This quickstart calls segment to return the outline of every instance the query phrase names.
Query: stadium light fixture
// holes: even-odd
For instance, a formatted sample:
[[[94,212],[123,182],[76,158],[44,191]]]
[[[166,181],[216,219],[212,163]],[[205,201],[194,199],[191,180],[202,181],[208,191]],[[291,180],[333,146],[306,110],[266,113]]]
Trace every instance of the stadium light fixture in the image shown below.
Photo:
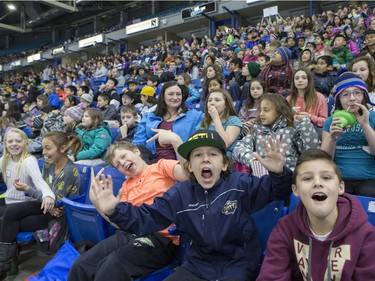
[[[16,6],[13,4],[8,4],[7,6],[9,10],[13,11],[16,10]]]

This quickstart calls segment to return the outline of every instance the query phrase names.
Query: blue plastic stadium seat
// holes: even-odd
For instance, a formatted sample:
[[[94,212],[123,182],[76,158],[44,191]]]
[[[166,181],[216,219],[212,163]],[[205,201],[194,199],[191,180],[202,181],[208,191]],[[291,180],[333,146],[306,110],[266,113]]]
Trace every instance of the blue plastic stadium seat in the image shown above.
[[[238,100],[237,101],[233,101],[233,103],[236,113],[238,113],[241,107],[242,103],[242,101]]]
[[[204,109],[205,103],[206,102],[202,101],[200,102],[196,104],[195,103],[194,109],[199,110],[197,111],[202,111],[203,113]]]
[[[328,108],[328,117],[330,117],[334,110],[334,98],[332,96],[328,96],[327,98],[326,96],[326,100]]]
[[[32,128],[25,126],[27,127],[25,127],[22,129],[28,137],[30,136],[32,132]]]
[[[35,240],[33,234],[33,232],[20,232],[17,234],[16,241],[19,243],[29,243]]]
[[[70,235],[70,239],[72,242],[76,242],[84,240],[88,240],[97,243],[109,236],[109,232],[106,221],[102,218],[93,205],[89,204],[79,203],[77,199],[73,199],[63,198],[62,201],[64,208],[66,218],[68,225]]]
[[[123,93],[122,92],[124,88],[125,87],[116,87],[115,91],[116,89],[116,91],[119,95]]]
[[[120,132],[120,129],[118,128],[110,128],[111,132],[111,136],[112,140],[111,138],[111,143],[114,143],[116,141],[117,137]]]
[[[0,186],[0,194],[2,194],[6,192],[7,188],[6,184],[5,183],[1,183]]]
[[[69,229],[71,242],[75,242],[83,240],[89,240],[95,243],[97,243],[111,235],[115,232],[114,227],[105,220],[96,210],[92,204],[89,197],[89,191],[84,196],[73,198],[63,198],[62,200]],[[116,169],[108,166],[104,168],[104,175],[111,175],[114,185],[114,194],[117,195],[126,177]],[[93,166],[95,176],[103,167],[101,166]]]
[[[275,201],[270,202],[270,203],[260,210],[252,214],[252,218],[256,226],[258,233],[262,249],[263,257],[264,258],[268,239],[273,229],[276,225],[281,217],[283,211],[285,206],[284,201]]]
[[[356,196],[361,203],[364,209],[367,212],[368,216],[368,220],[375,228],[375,199],[374,197]]]
[[[290,196],[290,201],[288,211],[287,213],[289,214],[294,211],[297,207],[300,201],[300,197],[295,196],[293,193]]]
[[[198,89],[202,88],[202,80],[200,79],[192,79],[191,81],[194,86]]]
[[[38,165],[41,172],[43,171],[43,168],[45,163],[45,159],[43,158],[39,158],[38,160],[37,158]]]
[[[95,93],[96,90],[97,91],[100,86],[100,85],[105,84],[107,80],[107,76],[101,76],[103,77],[92,78],[91,81],[91,87]]]

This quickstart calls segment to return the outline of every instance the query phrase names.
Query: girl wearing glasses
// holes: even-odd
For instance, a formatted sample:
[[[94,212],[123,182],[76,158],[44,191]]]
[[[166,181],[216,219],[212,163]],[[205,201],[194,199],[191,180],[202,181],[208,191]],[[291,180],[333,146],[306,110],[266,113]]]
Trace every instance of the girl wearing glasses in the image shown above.
[[[341,170],[345,184],[345,191],[352,194],[375,197],[375,130],[375,112],[367,109],[368,104],[373,105],[369,98],[368,91],[365,83],[359,76],[352,72],[345,72],[336,79],[334,88],[331,90],[334,94],[335,104],[335,109],[347,111],[354,114],[357,122],[354,126],[341,128],[341,119],[329,117],[324,123],[321,148],[330,154]]]
[[[372,102],[375,102],[375,65],[374,61],[370,58],[366,56],[361,56],[356,58],[351,61],[348,67],[349,71],[351,71],[357,74],[366,83],[367,89],[369,93],[369,97]],[[374,110],[374,108],[371,109]]]

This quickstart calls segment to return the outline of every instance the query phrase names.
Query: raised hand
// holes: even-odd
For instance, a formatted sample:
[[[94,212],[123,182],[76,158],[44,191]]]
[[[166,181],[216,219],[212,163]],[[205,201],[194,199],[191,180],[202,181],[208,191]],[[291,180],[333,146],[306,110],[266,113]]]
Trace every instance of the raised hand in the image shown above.
[[[275,174],[280,174],[283,172],[283,168],[285,164],[285,156],[287,148],[287,143],[282,146],[280,144],[280,140],[279,136],[275,141],[270,135],[267,142],[267,140],[262,140],[262,144],[264,149],[266,152],[266,157],[262,158],[258,153],[254,152],[253,154],[256,159],[270,172],[277,173]]]
[[[109,174],[108,178],[103,174],[104,168],[100,170],[95,177],[93,168],[91,168],[91,177],[90,194],[89,192],[90,199],[93,204],[99,212],[109,215],[113,213],[116,207],[119,202],[121,193],[118,194],[120,195],[116,198],[113,193],[113,185],[112,178]]]

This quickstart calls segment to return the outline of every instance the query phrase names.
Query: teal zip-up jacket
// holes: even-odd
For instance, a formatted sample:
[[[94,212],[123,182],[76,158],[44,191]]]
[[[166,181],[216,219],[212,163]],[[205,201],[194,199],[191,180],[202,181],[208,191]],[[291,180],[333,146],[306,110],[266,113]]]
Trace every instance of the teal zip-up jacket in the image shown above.
[[[106,151],[109,146],[111,142],[111,133],[109,125],[106,123],[101,123],[97,128],[89,130],[88,131],[83,128],[76,128],[75,130],[82,142],[83,146],[82,150],[77,154],[76,160],[93,159],[104,158]]]

